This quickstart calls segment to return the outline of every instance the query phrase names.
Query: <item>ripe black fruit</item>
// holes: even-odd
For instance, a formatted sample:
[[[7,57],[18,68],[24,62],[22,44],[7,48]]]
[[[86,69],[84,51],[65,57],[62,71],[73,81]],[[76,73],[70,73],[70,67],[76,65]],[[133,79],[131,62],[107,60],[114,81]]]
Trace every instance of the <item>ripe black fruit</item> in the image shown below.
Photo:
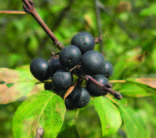
[[[67,108],[67,109],[80,108],[84,107],[85,106],[89,103],[90,99],[90,95],[86,88],[79,87],[75,87],[74,89],[66,99],[65,103]]]
[[[112,74],[113,72],[113,67],[111,63],[107,61],[105,65],[104,73],[103,73],[105,77],[109,78]]]
[[[47,61],[42,58],[35,58],[35,60],[34,58],[30,64],[30,70],[34,77],[39,80],[42,81],[48,79],[49,76],[47,74],[48,65]]]
[[[48,74],[49,72],[51,77],[52,76],[54,72],[55,73],[57,70],[62,69],[63,69],[63,66],[60,64],[59,59],[55,58],[57,59],[53,59],[48,62],[49,67],[48,68]]]
[[[73,100],[68,97],[65,99],[65,105],[68,110],[71,110],[77,108],[75,107],[74,106],[72,103]]]
[[[71,44],[74,45],[75,45],[80,49],[82,53],[85,53],[86,51],[93,50],[95,45],[95,43],[94,39],[91,34],[90,34],[86,32],[81,32],[73,36],[72,41],[71,39]]]
[[[98,74],[102,74],[104,71],[105,61],[103,55],[98,52],[92,50],[87,52],[82,56],[82,68],[84,69],[85,73],[91,75]]]
[[[92,96],[99,96],[107,94],[107,92],[103,91],[97,86],[90,81],[87,81],[87,83],[86,87],[89,92]],[[104,84],[108,83],[108,79],[104,76],[100,74],[101,75],[95,75],[94,78],[96,80],[101,84],[106,85]]]
[[[71,45],[62,49],[59,56],[59,60],[62,66],[64,66],[66,68],[71,68],[78,64],[81,58],[81,52],[78,47],[74,46],[75,45]]]
[[[54,87],[58,90],[62,90],[66,89],[72,84],[72,80],[73,80],[71,72],[70,72],[63,70],[58,70],[58,71],[54,73],[52,77],[52,81],[54,85]]]

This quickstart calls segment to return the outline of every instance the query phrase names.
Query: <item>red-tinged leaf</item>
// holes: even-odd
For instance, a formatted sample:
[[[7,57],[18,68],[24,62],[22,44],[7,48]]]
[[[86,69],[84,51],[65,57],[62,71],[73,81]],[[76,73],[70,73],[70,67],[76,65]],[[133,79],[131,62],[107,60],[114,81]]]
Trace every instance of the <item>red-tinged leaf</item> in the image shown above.
[[[147,85],[152,88],[156,88],[156,79],[154,78],[138,78],[134,79],[135,82]]]
[[[17,100],[22,100],[29,96],[37,93],[43,90],[43,84],[36,84],[36,79],[34,79],[30,72],[27,70],[18,71],[16,70],[4,68],[1,68],[0,71],[0,104],[5,104],[16,101]]]

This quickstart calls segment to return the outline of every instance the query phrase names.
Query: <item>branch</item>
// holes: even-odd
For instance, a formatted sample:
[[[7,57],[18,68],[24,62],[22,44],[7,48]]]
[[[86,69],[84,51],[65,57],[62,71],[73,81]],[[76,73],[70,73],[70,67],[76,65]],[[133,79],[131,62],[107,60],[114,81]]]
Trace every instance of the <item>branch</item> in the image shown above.
[[[32,15],[35,19],[40,25],[51,39],[56,47],[58,47],[60,50],[64,47],[59,41],[54,34],[44,22],[38,14],[34,6],[34,4],[32,0],[23,0],[24,4],[24,6],[23,7],[26,12]]]
[[[102,35],[100,35],[100,36],[95,38],[94,40],[96,44],[100,43],[102,40]]]
[[[44,132],[43,128],[38,128],[36,131],[36,138],[42,138],[42,137],[44,133]]]
[[[65,19],[67,14],[71,8],[73,3],[75,0],[69,0],[68,5],[65,7],[60,11],[58,16],[57,19],[56,18],[54,24],[52,28],[53,28],[53,32],[54,31],[59,28],[60,24],[62,23],[63,19]],[[41,40],[41,46],[45,44],[48,39],[49,38],[45,37]]]
[[[95,0],[95,6],[96,16],[97,28],[99,37],[102,33],[101,21],[100,16],[100,9],[98,5],[99,0]],[[102,52],[103,44],[102,37],[100,41],[99,40],[100,48],[99,46],[99,51]]]

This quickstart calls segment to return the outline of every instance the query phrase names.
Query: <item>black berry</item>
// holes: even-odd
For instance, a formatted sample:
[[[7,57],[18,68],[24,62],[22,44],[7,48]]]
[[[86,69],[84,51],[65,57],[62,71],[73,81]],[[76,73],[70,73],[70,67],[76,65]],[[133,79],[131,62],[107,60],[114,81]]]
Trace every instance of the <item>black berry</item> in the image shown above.
[[[69,46],[62,49],[59,56],[59,60],[62,66],[64,66],[66,68],[71,68],[78,64],[81,58],[81,51],[76,46],[72,45]]]
[[[49,68],[48,66],[48,71],[50,74],[50,76],[52,76],[54,72],[55,73],[57,70],[62,69],[63,69],[63,66],[60,64],[59,59],[55,58],[57,59],[53,59],[48,62]]]
[[[95,45],[94,39],[91,34],[90,34],[86,32],[81,32],[73,36],[72,41],[71,39],[71,44],[74,45],[75,45],[80,49],[82,53],[85,53],[86,51],[93,50]]]
[[[107,61],[105,64],[105,68],[103,73],[105,77],[109,78],[112,74],[113,72],[113,67],[111,63]]]
[[[87,81],[87,83],[86,87],[89,92],[92,96],[99,96],[107,94],[108,93],[102,90],[97,86],[90,81]],[[94,78],[96,81],[103,85],[106,85],[104,84],[108,83],[108,79],[104,76],[100,74],[101,75],[95,75]]]
[[[47,90],[53,90],[54,88],[52,82],[47,82],[45,83],[44,84],[44,89]]]
[[[48,79],[49,75],[47,75],[48,66],[48,62],[42,58],[35,58],[35,60],[34,58],[30,64],[30,70],[34,77],[39,80],[42,81]]]
[[[86,88],[79,87],[75,87],[74,89],[69,95],[66,99],[65,103],[67,108],[67,109],[80,108],[84,107],[85,106],[89,103],[90,99],[90,95]]]
[[[63,70],[58,70],[58,71],[54,73],[52,77],[52,81],[54,85],[55,89],[59,90],[63,90],[68,88],[72,83],[72,79],[73,80],[71,72],[70,72]]]
[[[98,74],[102,74],[104,71],[105,61],[103,56],[99,52],[93,51],[92,50],[87,52],[82,56],[82,68],[84,69],[85,73],[91,75]]]

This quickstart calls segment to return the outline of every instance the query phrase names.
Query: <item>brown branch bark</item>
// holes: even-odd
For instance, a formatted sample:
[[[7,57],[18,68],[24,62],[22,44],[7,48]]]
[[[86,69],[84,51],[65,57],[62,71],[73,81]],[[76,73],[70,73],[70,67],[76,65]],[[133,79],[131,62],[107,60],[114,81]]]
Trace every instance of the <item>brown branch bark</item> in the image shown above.
[[[60,50],[64,47],[59,41],[54,34],[49,28],[46,24],[41,18],[38,14],[34,6],[34,4],[32,0],[23,0],[24,4],[23,8],[24,8],[25,11],[33,16],[34,18],[43,29],[51,39],[56,47],[60,49]]]

